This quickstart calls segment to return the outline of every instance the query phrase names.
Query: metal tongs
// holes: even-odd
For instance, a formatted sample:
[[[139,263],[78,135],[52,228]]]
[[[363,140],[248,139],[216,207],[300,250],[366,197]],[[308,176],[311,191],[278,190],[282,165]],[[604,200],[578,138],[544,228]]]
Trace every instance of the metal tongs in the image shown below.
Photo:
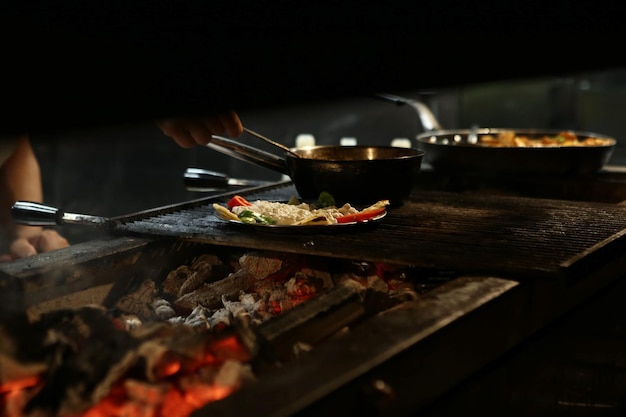
[[[27,201],[16,201],[11,208],[11,214],[16,223],[34,226],[49,226],[71,224],[76,224],[103,227],[107,227],[115,224],[115,221],[109,218],[91,215],[66,212],[58,208],[45,204]]]
[[[274,141],[260,134],[245,127],[242,129],[247,133],[260,139],[272,145],[281,149],[295,157],[300,158],[300,155],[293,151],[288,147],[284,145]]]

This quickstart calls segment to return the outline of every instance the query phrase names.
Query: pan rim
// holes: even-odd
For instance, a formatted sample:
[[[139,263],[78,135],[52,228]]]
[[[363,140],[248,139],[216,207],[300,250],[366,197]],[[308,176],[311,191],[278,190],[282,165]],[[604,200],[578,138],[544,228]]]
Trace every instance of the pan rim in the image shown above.
[[[585,149],[598,149],[615,147],[617,142],[615,138],[611,136],[590,131],[583,131],[568,129],[546,129],[524,128],[479,128],[477,129],[443,129],[430,131],[421,133],[416,136],[416,140],[421,144],[432,146],[450,147],[451,146],[467,148],[492,149],[514,149],[518,151],[525,150],[549,150],[576,149],[580,148]],[[533,135],[554,135],[563,132],[569,132],[578,136],[589,137],[593,137],[609,141],[610,143],[601,145],[583,146],[561,146],[539,147],[505,147],[507,146],[495,147],[482,146],[466,143],[453,143],[447,144],[435,142],[431,139],[434,137],[440,138],[441,137],[455,135],[467,135],[471,133],[479,135],[497,134],[506,131],[513,131],[517,133]]]
[[[298,158],[285,153],[286,159],[327,162],[360,162],[383,161],[388,161],[418,158],[424,157],[424,151],[416,147],[405,148],[386,145],[335,145],[330,144],[326,145],[312,145],[290,149],[301,156]],[[347,154],[352,151],[361,152],[365,153],[367,150],[376,151],[385,151],[392,152],[396,155],[382,157],[349,159],[339,158],[319,158],[313,157],[306,153],[318,151],[329,150],[345,150]]]

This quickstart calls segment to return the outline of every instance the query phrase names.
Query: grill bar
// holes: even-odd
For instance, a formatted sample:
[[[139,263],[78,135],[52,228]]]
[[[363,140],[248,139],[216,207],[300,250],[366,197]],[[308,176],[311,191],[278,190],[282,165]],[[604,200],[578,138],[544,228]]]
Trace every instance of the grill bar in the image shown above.
[[[233,194],[229,193],[118,218],[112,234],[184,238],[211,244],[346,258],[483,274],[487,273],[517,278],[567,275],[584,253],[585,263],[601,262],[606,253],[624,249],[623,231],[626,227],[626,208],[614,204],[430,191],[415,191],[402,206],[390,208],[388,216],[380,223],[339,232],[302,234],[251,230],[226,223],[215,217],[212,202],[224,203]],[[247,199],[287,200],[298,193],[290,182],[243,192]]]

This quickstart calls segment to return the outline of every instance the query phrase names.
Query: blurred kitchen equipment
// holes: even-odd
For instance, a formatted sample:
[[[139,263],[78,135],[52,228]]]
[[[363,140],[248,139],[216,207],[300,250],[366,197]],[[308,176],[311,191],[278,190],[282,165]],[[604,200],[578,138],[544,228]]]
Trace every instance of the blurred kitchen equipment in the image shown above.
[[[232,178],[223,173],[205,169],[190,167],[186,169],[183,177],[184,183],[188,191],[209,191],[213,190],[226,189],[230,187],[253,187],[267,184],[267,181],[247,179]]]
[[[525,147],[511,146],[491,147],[478,144],[485,136],[497,136],[502,133],[513,132],[517,135],[532,138],[554,137],[564,130],[501,128],[479,128],[447,130],[442,128],[429,108],[419,101],[388,94],[380,94],[375,97],[401,105],[409,105],[416,110],[425,131],[416,135],[418,147],[425,152],[424,163],[429,165],[434,171],[460,174],[467,173],[501,174],[576,175],[590,174],[600,170],[607,164],[615,148],[616,140],[609,136],[592,132],[568,131],[580,138],[592,137],[602,139],[605,144],[594,146],[557,146]]]

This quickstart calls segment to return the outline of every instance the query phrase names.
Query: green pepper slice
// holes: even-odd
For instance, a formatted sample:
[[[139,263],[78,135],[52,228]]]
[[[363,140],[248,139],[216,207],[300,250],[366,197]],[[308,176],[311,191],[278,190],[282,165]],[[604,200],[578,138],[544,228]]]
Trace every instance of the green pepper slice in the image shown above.
[[[237,216],[242,222],[247,223],[253,224],[254,223],[267,224],[271,225],[277,223],[274,219],[252,211],[248,210],[244,210]]]

